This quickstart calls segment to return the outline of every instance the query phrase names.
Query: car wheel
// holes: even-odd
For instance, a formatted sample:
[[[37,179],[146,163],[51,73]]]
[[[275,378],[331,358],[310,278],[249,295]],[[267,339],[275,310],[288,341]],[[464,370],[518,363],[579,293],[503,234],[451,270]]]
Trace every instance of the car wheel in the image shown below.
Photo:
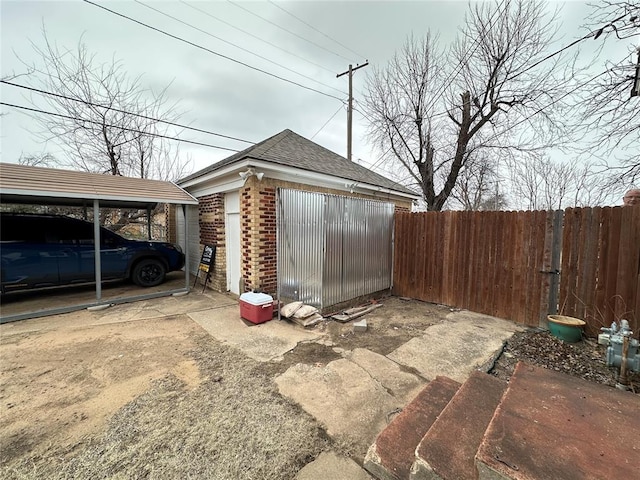
[[[166,273],[166,268],[160,260],[154,259],[144,259],[136,264],[132,272],[132,279],[135,284],[142,287],[152,287],[160,284],[164,281]]]

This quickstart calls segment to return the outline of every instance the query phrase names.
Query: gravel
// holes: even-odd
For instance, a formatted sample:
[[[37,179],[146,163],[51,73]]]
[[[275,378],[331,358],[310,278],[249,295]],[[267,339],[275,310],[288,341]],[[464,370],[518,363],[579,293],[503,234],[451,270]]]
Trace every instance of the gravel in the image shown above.
[[[510,378],[518,361],[524,361],[531,364],[578,377],[591,382],[612,386],[616,385],[618,377],[618,369],[614,367],[607,367],[605,360],[605,353],[606,347],[599,345],[592,339],[586,339],[574,344],[567,343],[544,331],[531,330],[524,332],[516,333],[505,345],[502,353],[497,359],[490,373],[499,378],[506,380]],[[629,376],[631,390],[636,394],[640,394],[640,375],[636,373]]]

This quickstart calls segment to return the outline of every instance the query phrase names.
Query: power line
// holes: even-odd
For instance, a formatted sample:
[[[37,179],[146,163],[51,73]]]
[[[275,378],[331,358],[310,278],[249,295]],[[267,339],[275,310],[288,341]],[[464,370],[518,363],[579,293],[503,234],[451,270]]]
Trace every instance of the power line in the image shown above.
[[[269,20],[249,10],[237,3],[231,0],[226,0],[231,4],[264,21],[275,26],[280,29],[290,34],[323,50],[336,56],[340,57],[347,61],[351,60],[318,44],[281,26],[276,23]]]
[[[557,55],[585,40],[597,34],[600,29],[590,32],[582,37],[575,40],[569,44],[550,54],[539,60],[525,69],[515,73],[512,75],[506,78],[500,83],[500,87],[508,81],[512,80],[531,70],[542,63],[551,59]],[[569,92],[544,108],[547,108],[565,97],[572,92]],[[608,72],[610,70],[607,70],[593,77],[590,81]],[[441,112],[433,116],[435,116],[448,114],[448,112]],[[585,83],[577,86],[576,88],[580,88],[588,83],[588,81]],[[610,23],[612,23],[624,17],[623,15]],[[540,113],[540,110],[533,114]]]
[[[219,18],[214,15],[183,0],[178,0],[183,4],[220,22],[253,38],[292,56],[309,63],[328,72],[334,73],[334,70],[321,65],[294,53],[284,49],[277,45],[253,34]]]
[[[459,61],[457,65],[442,83],[441,87],[434,96],[433,103],[434,104],[443,96],[450,81],[453,81],[454,77],[459,73],[467,62],[480,46],[483,39],[479,36],[472,41],[475,45],[473,49],[468,54],[468,56],[464,56]],[[489,30],[492,26],[491,23],[495,20],[494,18],[499,12],[501,5],[498,5],[493,13],[489,17],[488,25]],[[502,6],[505,6],[507,0],[502,0]],[[440,114],[434,114],[432,117],[438,116]]]
[[[508,81],[514,79],[539,65],[545,61],[550,59],[568,49],[576,45],[576,44],[589,38],[597,33],[597,31],[593,31],[563,47],[531,65],[524,70],[517,72],[513,75],[504,79],[499,86],[501,86]],[[450,111],[447,110],[439,112],[430,115],[430,118],[447,115]],[[371,121],[369,117],[365,116],[362,111],[358,110],[362,115],[370,121]],[[359,103],[356,99],[356,103]],[[603,74],[597,75],[599,76]],[[579,88],[580,86],[576,87]]]
[[[534,116],[557,103],[570,95],[574,93],[575,89],[570,91],[555,99],[546,105],[541,107],[527,117],[511,125],[500,132],[495,133],[494,135],[483,141],[488,142],[498,137],[524,123]],[[599,77],[611,71],[613,69],[608,69],[583,82],[576,87],[576,89],[582,88]],[[371,120],[362,110],[354,109],[356,111],[371,122]],[[384,159],[384,156],[390,151],[391,147],[390,146],[380,159],[380,161]],[[377,164],[371,167],[373,169]]]
[[[447,86],[454,77],[461,69],[467,61],[475,52],[480,47],[481,37],[478,37],[473,40],[472,45],[475,44],[474,49],[470,49],[469,53],[459,60],[457,64],[451,72],[442,82],[442,85],[438,88],[434,94],[434,98],[430,103],[434,104],[444,95]],[[488,23],[490,27],[501,6],[498,6],[495,11],[491,14]],[[428,116],[431,118],[446,115],[449,111],[443,111],[445,112],[435,113]],[[371,119],[367,116],[363,114],[363,112],[358,110],[365,118],[371,122]],[[507,0],[502,0],[503,5]],[[357,99],[355,103],[360,103]]]
[[[600,29],[592,31],[568,44],[552,53],[547,55],[526,68],[506,78],[500,83],[499,88],[508,81],[512,80],[531,70],[544,62],[549,60],[579,43],[592,37],[597,38],[601,32],[606,26]],[[609,23],[617,21],[625,17],[627,15],[623,15]],[[603,72],[602,74],[597,75],[594,79],[603,74],[607,72]],[[581,85],[576,88],[579,88],[583,85]],[[563,98],[567,95],[560,97]]]
[[[593,31],[541,59],[520,72],[518,72],[502,81],[501,86],[507,81],[514,79],[566,50],[591,37],[597,38],[606,26],[598,30]],[[573,93],[573,91],[569,91],[532,113],[527,117],[511,125],[503,131],[496,133],[484,141],[490,141],[507,132],[515,128],[541,112],[557,103]],[[608,69],[578,85],[576,89],[582,88],[597,78],[609,72],[611,70]],[[376,164],[369,168],[373,169],[381,162],[391,149],[391,147],[389,147]],[[370,122],[373,123],[370,117],[360,110],[355,108],[353,109],[357,111]],[[448,114],[448,111],[434,113],[431,118]],[[469,56],[479,48],[480,43],[475,40],[476,46]],[[626,16],[625,14],[609,23],[617,21]],[[466,59],[458,63],[458,66],[462,66],[463,61],[466,63]],[[495,10],[492,16],[496,14],[498,9]],[[442,96],[441,93],[438,98]],[[359,103],[356,99],[356,103]]]
[[[596,32],[591,32],[580,38],[575,40],[571,43],[552,53],[546,56],[528,67],[522,71],[518,72],[511,76],[506,78],[503,82],[503,84],[508,81],[513,79],[531,70],[542,63],[552,58],[568,49],[585,40],[592,36],[594,36]]]
[[[534,68],[545,61],[550,59],[566,50],[587,39],[593,36],[595,40],[601,35],[606,27],[622,19],[627,16],[627,12],[625,14],[618,17],[599,29],[592,31],[568,45],[553,53],[543,58],[535,63],[531,65],[526,69],[518,73],[512,77],[506,79],[505,81],[510,80]]]
[[[148,136],[167,139],[207,147],[234,152],[239,152],[240,150],[214,145],[195,141],[187,140],[155,133],[150,133],[117,125],[109,124],[105,124],[93,120],[85,119],[47,111],[4,102],[0,102],[0,105],[4,105],[10,107],[37,113],[50,115],[71,120],[88,123],[101,126],[105,126]]]
[[[312,81],[326,87],[334,90],[340,93],[345,93],[334,87],[321,82],[316,79],[303,74],[284,65],[280,64],[254,52],[224,39],[182,20],[179,19],[171,15],[156,8],[146,4],[139,0],[135,0],[133,1],[153,11],[202,33],[241,50],[290,72]]]
[[[485,142],[489,141],[498,137],[527,121],[535,115],[552,106],[575,92],[575,90],[579,89],[583,87],[592,82],[599,77],[613,70],[614,69],[606,69],[606,70],[592,77],[578,85],[573,90],[569,91],[532,113],[527,117],[511,125],[502,131],[497,133],[485,140]]]
[[[334,39],[307,22],[300,18],[295,15],[280,5],[276,3],[271,0],[266,0],[270,3],[281,10],[297,20],[312,29],[326,38],[334,42],[357,56],[361,58],[366,58],[353,50],[349,47]]]
[[[301,84],[297,82],[293,81],[240,61],[228,56],[224,55],[190,41],[183,38],[160,29],[108,8],[88,0],[83,0],[84,2],[104,10],[108,12],[133,22],[169,37],[225,59],[259,72],[280,80],[334,99],[342,101],[342,99],[333,95],[321,91]]]
[[[326,126],[342,109],[344,106],[345,105],[341,105],[338,109],[320,128],[309,140],[313,140]]]
[[[517,72],[503,80],[497,87],[500,87],[507,82],[516,78],[539,65],[581,42],[595,35],[598,31],[593,31],[580,38],[539,60],[522,71]],[[454,68],[454,72],[458,70],[470,59],[472,54],[477,50],[480,45],[480,38],[476,38],[473,42],[475,46],[471,52],[461,60],[459,61],[457,66]],[[444,93],[449,82],[445,80],[442,87],[437,91],[439,92],[434,98],[433,103],[435,103]],[[431,114],[430,118],[447,115],[450,114],[448,110]],[[489,24],[490,26],[494,16],[498,13],[500,6],[498,6],[489,19]],[[453,80],[453,76],[457,73],[453,73],[447,77]],[[622,16],[612,22],[612,23],[624,17]],[[503,0],[502,3],[503,3],[507,0]]]
[[[159,119],[141,114],[139,114],[112,107],[108,107],[90,102],[85,100],[78,99],[55,93],[42,90],[32,87],[18,84],[4,80],[0,80],[1,83],[20,88],[26,89],[38,93],[69,100],[100,108],[117,112],[136,117],[185,129],[216,136],[228,139],[251,144],[255,144],[256,142],[246,140],[197,128]]]

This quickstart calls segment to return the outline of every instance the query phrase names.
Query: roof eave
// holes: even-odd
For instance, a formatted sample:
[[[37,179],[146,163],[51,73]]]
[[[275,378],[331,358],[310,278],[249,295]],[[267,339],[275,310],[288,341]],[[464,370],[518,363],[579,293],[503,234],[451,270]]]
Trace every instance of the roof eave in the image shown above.
[[[96,196],[89,198],[85,195],[65,194],[55,194],[51,192],[24,190],[2,189],[0,192],[0,201],[4,204],[32,204],[36,205],[47,204],[53,204],[63,206],[80,206],[91,205],[94,201],[98,201],[100,206],[108,208],[152,208],[158,204],[198,205],[198,199],[180,201],[176,200],[169,200],[162,198],[139,197],[134,200],[130,199],[126,200],[119,197],[107,196]]]
[[[248,157],[216,170],[210,171],[196,179],[192,179],[178,186],[197,196],[230,191],[241,187],[243,183],[242,179],[235,180],[234,176],[250,167],[264,173],[267,178],[326,188],[352,193],[357,193],[374,196],[392,197],[397,200],[406,201],[418,200],[420,196],[364,182],[359,182],[343,177],[320,173],[283,165],[268,161],[253,159]]]

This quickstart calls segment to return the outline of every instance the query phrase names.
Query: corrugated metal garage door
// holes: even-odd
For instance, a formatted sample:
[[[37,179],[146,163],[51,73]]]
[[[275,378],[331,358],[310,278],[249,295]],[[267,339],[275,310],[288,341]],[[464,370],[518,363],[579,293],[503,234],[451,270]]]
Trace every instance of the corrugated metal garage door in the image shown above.
[[[394,205],[390,203],[340,196],[285,189],[278,190],[278,288],[280,299],[286,301],[300,300],[320,308],[324,308],[365,295],[391,288],[392,283],[394,210]]]

